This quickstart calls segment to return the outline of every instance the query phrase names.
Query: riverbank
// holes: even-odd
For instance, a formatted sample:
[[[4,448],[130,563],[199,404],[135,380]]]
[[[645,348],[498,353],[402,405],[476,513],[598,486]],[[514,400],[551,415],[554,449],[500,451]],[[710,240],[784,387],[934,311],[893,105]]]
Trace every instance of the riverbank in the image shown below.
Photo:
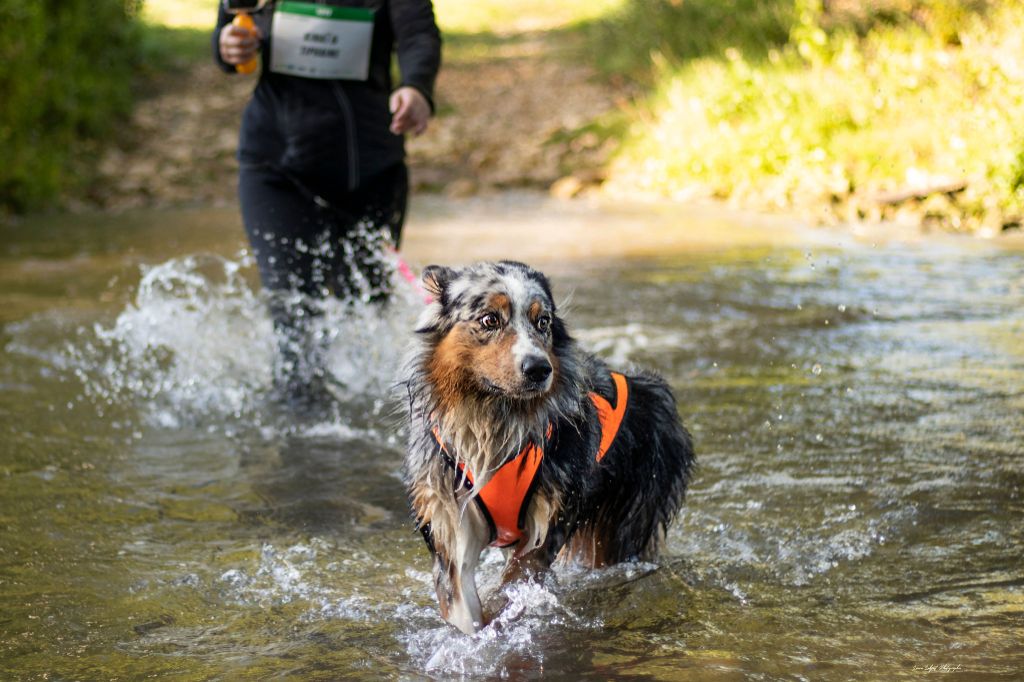
[[[407,141],[414,189],[459,197],[513,188],[547,189],[573,173],[594,185],[618,143],[578,134],[594,119],[625,107],[638,88],[600,78],[595,68],[576,58],[583,51],[585,38],[573,25],[602,8],[602,3],[572,2],[545,18],[536,2],[519,12],[497,6],[468,8],[445,0],[436,3],[440,21],[445,29],[445,62],[436,89],[437,114],[426,135]],[[71,210],[99,209],[121,211],[135,208],[186,205],[225,205],[235,202],[237,129],[242,111],[256,78],[223,74],[208,57],[208,31],[215,15],[195,0],[174,11],[157,1],[149,3],[147,18],[166,54],[168,42],[176,53],[145,87],[154,94],[141,99],[118,142],[105,153],[87,190],[66,201]]]
[[[627,73],[647,84],[650,94],[636,101],[624,116],[623,146],[607,170],[609,191],[618,196],[649,194],[686,200],[703,196],[750,207],[795,212],[812,221],[826,224],[893,221],[916,224],[923,228],[988,236],[1020,228],[1024,209],[1024,63],[1024,4],[1006,1],[872,0],[865,2],[806,0],[695,0],[686,3],[631,0],[592,28],[590,59],[611,74]],[[647,37],[644,46],[636,46],[635,35]]]
[[[516,188],[542,189],[562,198],[595,193],[615,200],[643,198],[684,202],[724,201],[735,207],[790,214],[814,224],[900,223],[920,228],[991,236],[1019,228],[1024,205],[1024,145],[1014,123],[1024,117],[1024,41],[1011,29],[1021,10],[997,1],[940,24],[926,16],[917,23],[840,14],[845,3],[829,3],[830,14],[814,3],[771,2],[744,13],[745,0],[715,3],[566,2],[554,13],[535,1],[515,6],[440,0],[434,4],[446,35],[445,64],[437,85],[437,114],[426,136],[408,141],[415,190],[459,197]],[[149,32],[175,53],[152,77],[118,143],[105,152],[87,189],[66,201],[75,210],[233,204],[235,200],[235,149],[239,116],[255,80],[222,74],[209,60],[207,36],[213,12],[196,0],[174,4],[154,0],[146,5]]]

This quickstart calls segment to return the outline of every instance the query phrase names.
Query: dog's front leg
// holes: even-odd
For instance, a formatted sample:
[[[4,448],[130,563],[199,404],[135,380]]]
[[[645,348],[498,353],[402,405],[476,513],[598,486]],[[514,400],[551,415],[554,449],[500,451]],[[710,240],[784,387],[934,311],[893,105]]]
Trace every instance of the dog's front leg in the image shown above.
[[[512,583],[524,580],[538,580],[549,569],[552,562],[550,552],[547,547],[541,547],[521,555],[518,547],[509,552],[507,562],[502,572],[500,588],[494,591],[487,600],[485,617],[488,622],[496,617],[509,603],[504,588]]]
[[[480,554],[490,539],[490,528],[475,503],[469,502],[461,513],[454,538],[454,547],[438,547],[433,568],[435,587],[442,617],[466,634],[472,634],[478,631],[485,623],[475,580],[475,574]]]

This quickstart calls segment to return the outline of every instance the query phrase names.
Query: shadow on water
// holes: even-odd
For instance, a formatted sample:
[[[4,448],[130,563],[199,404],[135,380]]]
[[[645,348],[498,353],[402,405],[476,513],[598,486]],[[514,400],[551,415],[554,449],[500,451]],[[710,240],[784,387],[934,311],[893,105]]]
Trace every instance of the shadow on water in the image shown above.
[[[1019,251],[970,242],[872,244],[834,233],[802,232],[777,222],[665,209],[549,203],[534,196],[510,194],[458,203],[424,200],[415,208],[404,251],[415,265],[499,255],[527,259],[547,269],[579,341],[616,364],[654,366],[671,381],[700,450],[700,471],[661,561],[592,571],[563,566],[539,584],[514,586],[506,614],[473,638],[456,633],[438,619],[423,541],[411,530],[401,482],[402,443],[391,386],[420,304],[412,291],[387,310],[332,307],[323,318],[333,343],[328,362],[346,387],[333,413],[302,420],[269,404],[271,330],[234,214],[205,210],[47,223],[6,234],[0,260],[3,359],[0,363],[0,661],[12,677],[80,679],[172,675],[180,679],[572,678],[577,679],[914,679],[933,669],[966,679],[1014,677],[1024,664],[1019,621],[1024,608],[1024,570],[1020,565],[1024,424],[1024,288]],[[496,586],[502,559],[485,554],[480,580]]]

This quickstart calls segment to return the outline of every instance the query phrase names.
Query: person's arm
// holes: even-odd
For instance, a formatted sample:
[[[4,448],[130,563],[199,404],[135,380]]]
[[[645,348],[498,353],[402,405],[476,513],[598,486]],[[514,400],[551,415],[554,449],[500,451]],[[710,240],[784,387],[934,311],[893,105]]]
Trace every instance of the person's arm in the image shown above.
[[[390,0],[389,5],[391,22],[396,41],[396,48],[401,78],[398,90],[404,87],[412,87],[424,97],[432,112],[434,108],[433,98],[434,86],[441,62],[441,39],[440,32],[435,22],[431,0]]]
[[[233,16],[224,10],[223,3],[218,3],[218,15],[217,24],[212,36],[212,45],[214,60],[224,72],[233,74],[237,72],[236,66],[250,61],[256,57],[260,47],[260,34],[259,29],[251,30],[232,24]]]

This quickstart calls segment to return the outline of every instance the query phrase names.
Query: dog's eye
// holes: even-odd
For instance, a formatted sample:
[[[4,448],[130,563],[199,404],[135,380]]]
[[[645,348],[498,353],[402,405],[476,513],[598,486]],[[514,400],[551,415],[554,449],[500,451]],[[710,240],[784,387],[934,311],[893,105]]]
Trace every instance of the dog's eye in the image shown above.
[[[550,316],[546,315],[541,315],[537,320],[535,324],[538,330],[542,332],[546,332],[550,328],[551,322]]]
[[[493,330],[498,328],[500,320],[497,314],[491,312],[483,315],[477,320],[483,329],[489,330]]]

